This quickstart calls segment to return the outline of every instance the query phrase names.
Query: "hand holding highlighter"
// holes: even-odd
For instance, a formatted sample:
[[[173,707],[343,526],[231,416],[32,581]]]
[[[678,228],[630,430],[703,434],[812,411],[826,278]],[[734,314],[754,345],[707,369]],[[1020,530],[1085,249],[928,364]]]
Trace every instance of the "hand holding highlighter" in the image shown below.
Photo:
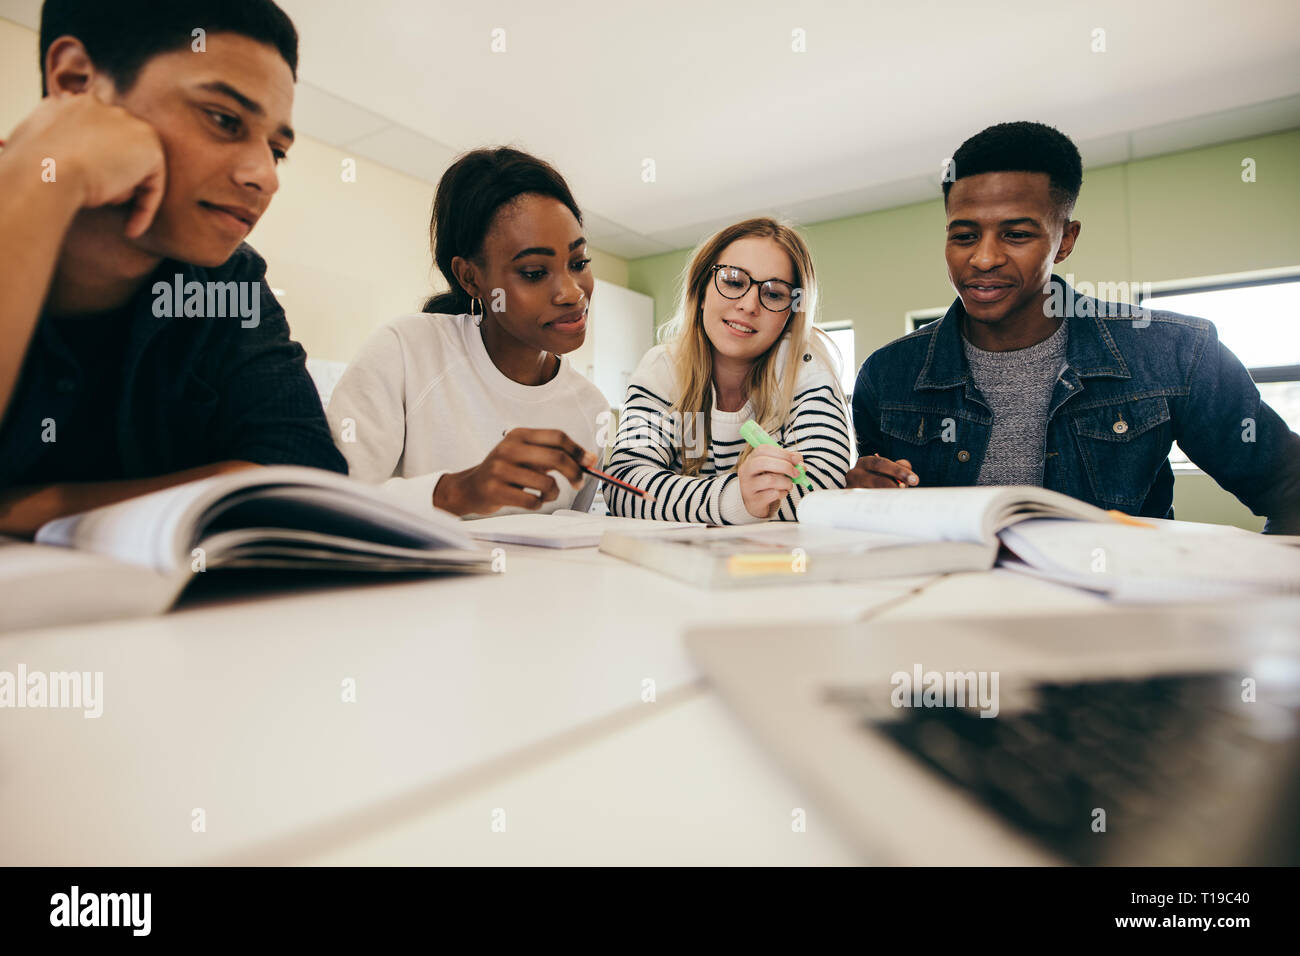
[[[757,448],[762,445],[781,447],[755,420],[751,419],[743,424],[740,429],[740,434],[752,447]],[[790,479],[795,483],[807,488],[813,488],[812,482],[807,478],[805,468],[801,465],[797,465],[798,477]]]

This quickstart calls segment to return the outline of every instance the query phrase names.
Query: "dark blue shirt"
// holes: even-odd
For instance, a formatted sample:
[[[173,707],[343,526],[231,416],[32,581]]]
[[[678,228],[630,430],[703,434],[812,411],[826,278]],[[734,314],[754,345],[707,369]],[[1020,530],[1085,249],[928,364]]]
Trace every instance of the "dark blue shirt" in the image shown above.
[[[265,262],[250,246],[242,245],[225,264],[212,269],[165,260],[123,308],[97,316],[42,317],[31,339],[16,389],[0,429],[0,486],[146,478],[229,459],[263,464],[297,464],[346,473],[346,463],[334,445],[300,345],[290,339],[284,313],[265,283]],[[205,295],[203,315],[177,315],[173,294],[164,303],[154,289],[157,282],[172,287],[179,283],[223,283],[217,290],[243,290],[247,311],[224,307]],[[259,296],[256,319],[251,316],[253,294]]]
[[[1245,367],[1218,339],[1213,323],[1160,310],[1132,316],[1127,306],[1082,296],[1053,275],[1053,300],[1064,304],[1069,326],[1065,368],[1057,378],[1048,408],[1043,486],[1105,508],[1143,516],[1173,517],[1173,473],[1167,456],[1175,440],[1190,459],[1256,514],[1267,517],[1269,532],[1300,533],[1300,439],[1264,401]],[[860,368],[853,396],[853,416],[859,454],[909,460],[924,486],[975,486],[991,431],[992,413],[973,381],[962,348],[963,305],[958,297],[943,318],[875,351]]]

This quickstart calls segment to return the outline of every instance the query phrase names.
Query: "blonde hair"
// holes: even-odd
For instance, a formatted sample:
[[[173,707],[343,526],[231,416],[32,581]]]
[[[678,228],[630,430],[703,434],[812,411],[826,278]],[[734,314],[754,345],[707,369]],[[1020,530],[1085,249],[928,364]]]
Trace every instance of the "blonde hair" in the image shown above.
[[[684,424],[676,439],[684,475],[697,475],[707,459],[711,445],[713,349],[704,328],[703,305],[719,256],[732,242],[749,237],[770,238],[789,255],[794,271],[795,300],[790,309],[786,326],[772,346],[754,361],[744,383],[745,396],[752,405],[754,419],[772,435],[784,427],[792,402],[803,354],[811,353],[834,372],[839,364],[830,357],[835,348],[828,336],[814,325],[818,295],[811,255],[804,240],[789,224],[761,216],[739,222],[716,233],[697,247],[681,277],[677,312],[661,331],[661,339],[667,342],[676,376],[677,396],[672,409]],[[703,444],[685,441],[691,415],[698,414],[703,423]],[[789,342],[784,368],[778,368],[777,356],[783,342]],[[701,456],[688,456],[688,445],[702,450]],[[834,388],[840,400],[845,400],[836,375]],[[751,450],[747,447],[737,461],[737,468]]]

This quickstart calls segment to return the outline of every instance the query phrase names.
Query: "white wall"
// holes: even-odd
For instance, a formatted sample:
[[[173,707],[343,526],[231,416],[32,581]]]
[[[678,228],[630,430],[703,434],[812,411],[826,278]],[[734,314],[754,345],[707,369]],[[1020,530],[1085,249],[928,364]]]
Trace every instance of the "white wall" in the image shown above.
[[[589,323],[583,346],[569,355],[568,359],[578,371],[593,381],[606,397],[611,408],[620,407],[625,399],[630,378],[644,355],[653,345],[654,302],[650,297],[597,278],[589,313]]]

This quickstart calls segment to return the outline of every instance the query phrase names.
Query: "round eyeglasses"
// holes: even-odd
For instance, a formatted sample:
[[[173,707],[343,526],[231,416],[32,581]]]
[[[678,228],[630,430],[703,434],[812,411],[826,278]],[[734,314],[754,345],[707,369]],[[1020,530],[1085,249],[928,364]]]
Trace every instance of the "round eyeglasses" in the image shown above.
[[[739,299],[746,295],[752,285],[759,281],[743,268],[721,264],[712,266],[715,287],[720,294],[729,299]],[[790,308],[794,298],[794,288],[787,282],[777,279],[768,279],[759,283],[759,301],[762,306],[770,311],[781,312]]]

